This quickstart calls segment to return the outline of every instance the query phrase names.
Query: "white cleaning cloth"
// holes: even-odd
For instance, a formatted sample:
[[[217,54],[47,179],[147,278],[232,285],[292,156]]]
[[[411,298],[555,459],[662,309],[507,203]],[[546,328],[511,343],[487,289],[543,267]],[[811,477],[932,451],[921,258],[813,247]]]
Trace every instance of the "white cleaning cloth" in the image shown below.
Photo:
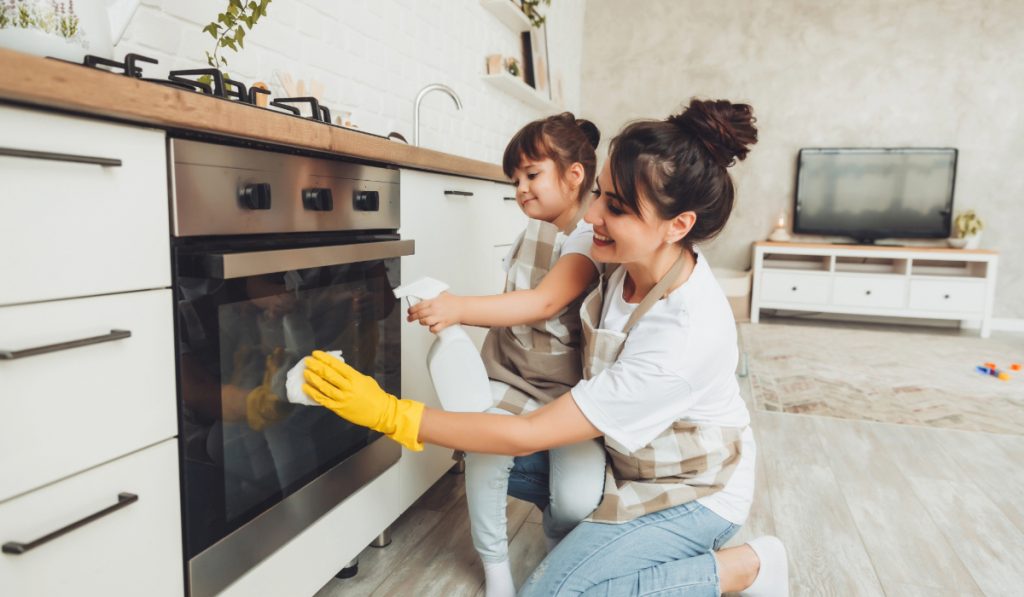
[[[304,376],[305,366],[305,357],[289,370],[286,377],[285,386],[286,394],[288,401],[292,403],[313,406],[322,406],[303,392],[302,387],[305,382]],[[342,351],[325,351],[343,361]]]

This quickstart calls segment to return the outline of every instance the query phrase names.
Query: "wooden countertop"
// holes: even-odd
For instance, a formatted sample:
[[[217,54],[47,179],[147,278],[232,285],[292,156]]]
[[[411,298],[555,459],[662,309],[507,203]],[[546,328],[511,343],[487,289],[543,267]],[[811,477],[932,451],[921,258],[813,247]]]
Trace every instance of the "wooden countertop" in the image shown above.
[[[387,140],[251,106],[63,62],[0,48],[0,100],[50,108],[170,129],[183,129],[304,148],[417,169],[504,182],[508,181],[498,165]]]

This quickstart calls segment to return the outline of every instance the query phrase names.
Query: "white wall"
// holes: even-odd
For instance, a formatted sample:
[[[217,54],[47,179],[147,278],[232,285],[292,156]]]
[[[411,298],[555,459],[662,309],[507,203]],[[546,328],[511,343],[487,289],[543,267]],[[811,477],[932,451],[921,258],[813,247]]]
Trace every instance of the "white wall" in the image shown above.
[[[694,96],[751,102],[759,119],[760,140],[746,161],[732,169],[739,190],[736,212],[722,236],[708,247],[709,258],[715,265],[742,269],[750,265],[750,243],[767,237],[777,213],[791,210],[798,148],[812,146],[949,146],[960,148],[955,209],[976,208],[987,223],[981,246],[1001,252],[995,317],[1024,319],[1024,242],[1018,228],[1024,219],[1024,127],[1024,34],[1024,1],[1011,0],[867,0],[852,2],[785,0],[758,3],[747,0],[648,0],[638,3],[609,0],[591,0],[587,3],[582,84],[583,114],[596,120],[609,140],[625,121],[640,117],[665,117]]]
[[[451,86],[460,95],[464,109],[459,113],[450,99],[437,92],[425,98],[421,115],[421,146],[497,163],[508,140],[523,124],[545,114],[481,81],[487,54],[519,55],[519,37],[474,0],[273,0],[238,54],[227,53],[230,74],[245,83],[266,81],[276,93],[283,92],[274,73],[283,71],[296,80],[317,81],[323,85],[322,101],[336,114],[351,109],[354,123],[365,130],[383,135],[396,130],[412,142],[413,100],[423,85],[440,82]],[[227,6],[227,0],[144,0],[115,52],[117,58],[130,50],[158,58],[160,65],[144,67],[146,74],[164,76],[169,69],[206,67],[204,51],[212,51],[214,39],[200,30]],[[562,73],[565,109],[579,109],[579,76],[584,5],[582,0],[556,0],[548,10],[549,55],[554,73]]]

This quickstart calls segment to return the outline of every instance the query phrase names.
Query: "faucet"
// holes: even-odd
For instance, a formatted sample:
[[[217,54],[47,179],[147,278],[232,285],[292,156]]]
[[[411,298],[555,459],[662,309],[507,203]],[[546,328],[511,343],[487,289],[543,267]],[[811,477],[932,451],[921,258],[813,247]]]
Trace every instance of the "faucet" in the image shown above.
[[[413,146],[420,146],[419,125],[420,115],[420,106],[423,99],[426,95],[432,91],[442,91],[452,98],[458,111],[462,109],[462,105],[460,99],[453,89],[443,84],[430,84],[420,90],[415,99],[414,114],[414,133]]]

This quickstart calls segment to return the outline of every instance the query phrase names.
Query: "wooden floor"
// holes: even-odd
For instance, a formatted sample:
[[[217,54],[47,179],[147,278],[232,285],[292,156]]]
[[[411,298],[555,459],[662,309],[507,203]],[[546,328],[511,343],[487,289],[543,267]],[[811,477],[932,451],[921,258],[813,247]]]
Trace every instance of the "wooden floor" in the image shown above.
[[[757,492],[750,518],[733,543],[763,534],[777,534],[789,549],[792,596],[871,596],[1024,595],[1024,437],[752,411],[759,450]],[[471,544],[462,475],[446,475],[393,526],[393,544],[383,549],[368,548],[360,557],[358,576],[347,580],[332,580],[316,597],[339,597],[353,595],[443,597],[483,595],[481,567]],[[511,557],[518,587],[546,552],[538,513],[528,504],[510,498],[509,526]],[[743,377],[741,385],[749,404],[751,390]]]

